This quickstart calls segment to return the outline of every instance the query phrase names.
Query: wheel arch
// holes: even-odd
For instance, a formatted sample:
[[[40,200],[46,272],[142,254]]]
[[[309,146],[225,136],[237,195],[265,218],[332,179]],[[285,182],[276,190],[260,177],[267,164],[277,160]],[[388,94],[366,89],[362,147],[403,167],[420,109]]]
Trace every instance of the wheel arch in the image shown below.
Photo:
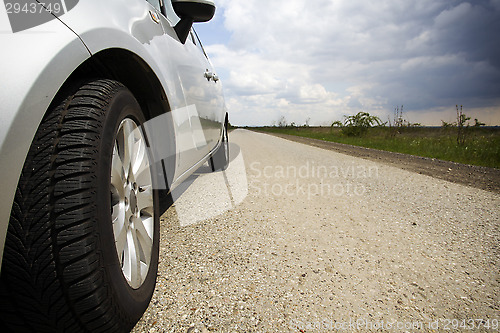
[[[59,102],[69,91],[73,90],[84,82],[95,78],[110,79],[118,81],[125,85],[137,99],[148,120],[170,111],[170,107],[166,93],[160,81],[148,64],[140,57],[134,53],[124,49],[117,48],[101,50],[89,58],[78,67],[75,70],[64,83],[52,101],[51,106]]]

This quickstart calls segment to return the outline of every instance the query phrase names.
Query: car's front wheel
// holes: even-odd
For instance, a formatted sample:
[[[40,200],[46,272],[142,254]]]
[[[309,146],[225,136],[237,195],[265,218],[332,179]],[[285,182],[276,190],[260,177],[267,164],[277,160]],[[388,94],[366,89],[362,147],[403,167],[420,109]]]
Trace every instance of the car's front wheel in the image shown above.
[[[36,134],[23,169],[12,210],[7,237],[0,280],[1,316],[4,325],[13,331],[91,331],[122,332],[129,331],[140,318],[148,305],[154,290],[158,264],[159,228],[158,194],[154,187],[147,138],[141,128],[145,118],[139,105],[130,91],[119,82],[108,80],[97,80],[84,85],[49,110]]]

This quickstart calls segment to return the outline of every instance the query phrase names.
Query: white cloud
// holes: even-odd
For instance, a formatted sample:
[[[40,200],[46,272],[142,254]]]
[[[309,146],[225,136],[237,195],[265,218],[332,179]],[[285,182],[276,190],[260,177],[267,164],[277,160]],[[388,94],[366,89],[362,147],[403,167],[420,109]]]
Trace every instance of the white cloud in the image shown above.
[[[317,0],[312,2],[305,0],[260,0],[246,1],[218,0],[217,5],[224,10],[224,26],[232,35],[227,45],[208,45],[206,48],[222,78],[233,122],[242,125],[267,125],[283,115],[291,122],[302,123],[309,118],[314,125],[339,119],[343,114],[351,114],[363,110],[382,116],[392,113],[395,105],[405,104],[405,108],[418,113],[433,109],[428,115],[435,115],[435,111],[457,103],[476,108],[487,107],[491,110],[500,105],[500,47],[497,42],[496,32],[500,29],[500,8],[498,0],[479,0],[471,3],[457,0],[416,0],[412,1],[390,0],[375,2],[356,0]]]
[[[472,7],[470,3],[464,2],[455,7],[450,8],[449,10],[445,10],[440,13],[435,19],[436,27],[448,28],[460,20],[465,19],[470,12]]]

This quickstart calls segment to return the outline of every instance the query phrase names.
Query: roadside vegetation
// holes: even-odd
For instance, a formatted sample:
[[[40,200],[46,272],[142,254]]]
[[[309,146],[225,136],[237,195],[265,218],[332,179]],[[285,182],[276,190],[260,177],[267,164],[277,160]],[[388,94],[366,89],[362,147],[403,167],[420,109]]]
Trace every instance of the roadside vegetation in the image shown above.
[[[443,122],[442,127],[425,127],[418,124],[412,124],[404,120],[403,113],[403,106],[395,109],[394,119],[384,123],[377,117],[364,112],[344,117],[343,121],[334,121],[330,127],[310,127],[307,123],[301,126],[294,124],[288,124],[283,117],[273,126],[254,128],[261,131],[299,136],[377,149],[451,161],[467,164],[497,168],[500,168],[500,127],[486,127],[478,119],[471,126],[470,119],[463,112],[463,107],[457,105],[457,121],[452,123]]]

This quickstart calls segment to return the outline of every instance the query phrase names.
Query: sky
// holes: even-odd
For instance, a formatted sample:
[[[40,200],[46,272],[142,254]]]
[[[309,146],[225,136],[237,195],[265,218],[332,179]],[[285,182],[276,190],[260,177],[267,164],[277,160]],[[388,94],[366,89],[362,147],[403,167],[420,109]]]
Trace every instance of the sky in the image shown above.
[[[276,124],[281,117],[298,125],[328,125],[344,116],[364,111],[380,117],[384,121],[393,120],[396,106],[404,106],[404,117],[411,123],[420,123],[424,125],[441,125],[441,121],[451,122],[456,120],[456,105],[463,105],[464,113],[488,125],[500,125],[500,0],[461,1],[457,0],[254,0],[216,0],[217,11],[213,21],[194,26],[222,82],[231,124],[242,126],[264,126]]]

